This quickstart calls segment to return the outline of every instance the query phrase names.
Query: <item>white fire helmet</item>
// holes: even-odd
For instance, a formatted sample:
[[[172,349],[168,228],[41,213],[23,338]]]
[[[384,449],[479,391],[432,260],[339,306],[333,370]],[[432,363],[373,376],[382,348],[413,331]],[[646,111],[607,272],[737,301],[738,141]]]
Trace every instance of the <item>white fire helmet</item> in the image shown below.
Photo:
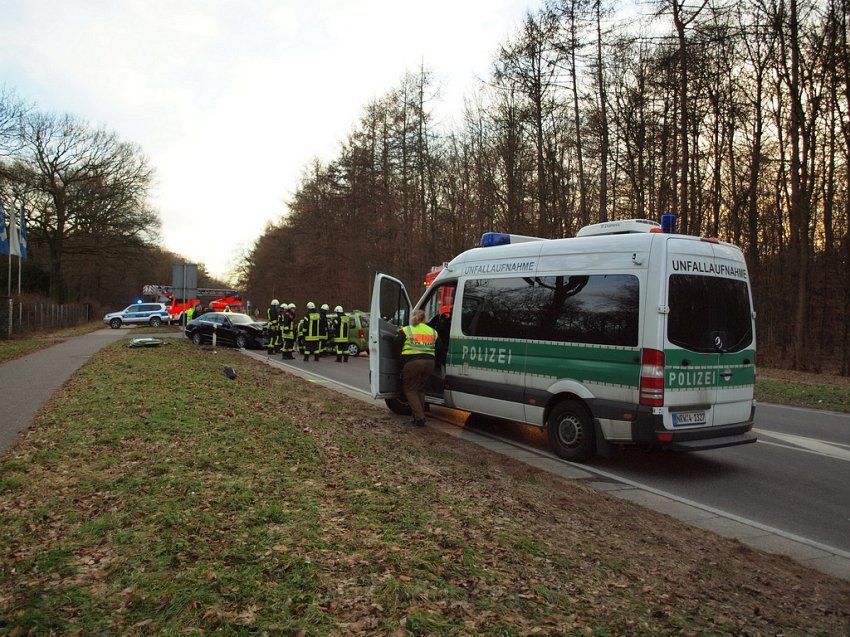
[[[308,302],[306,306],[308,310],[315,309],[316,306],[315,305],[311,300],[310,302]]]
[[[338,313],[342,313],[344,311],[342,306],[341,305],[337,305],[334,309],[334,312]]]

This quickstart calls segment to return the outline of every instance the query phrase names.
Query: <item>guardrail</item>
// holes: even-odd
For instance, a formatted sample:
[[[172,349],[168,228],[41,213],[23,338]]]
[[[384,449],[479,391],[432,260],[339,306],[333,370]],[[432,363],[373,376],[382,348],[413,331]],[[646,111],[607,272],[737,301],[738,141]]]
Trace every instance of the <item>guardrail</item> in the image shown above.
[[[12,297],[0,297],[0,338],[10,338],[15,334],[42,331],[75,326],[91,320],[91,305],[87,303],[60,304],[56,303],[34,303],[18,302]]]

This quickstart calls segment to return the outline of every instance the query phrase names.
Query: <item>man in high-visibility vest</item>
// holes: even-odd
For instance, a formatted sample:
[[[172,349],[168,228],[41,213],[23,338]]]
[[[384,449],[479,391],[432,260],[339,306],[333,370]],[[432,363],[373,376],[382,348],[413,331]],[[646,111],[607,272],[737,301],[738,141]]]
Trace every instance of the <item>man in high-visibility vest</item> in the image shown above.
[[[293,355],[295,340],[296,323],[295,322],[295,304],[291,303],[286,306],[281,317],[282,358],[289,360],[294,359]]]
[[[269,336],[269,340],[267,346],[267,354],[271,355],[280,351],[280,328],[279,303],[278,299],[273,299],[270,305],[267,309],[267,317],[268,321],[266,325]]]
[[[410,324],[399,330],[394,342],[400,351],[403,366],[401,375],[403,391],[413,414],[413,418],[410,424],[416,426],[425,426],[425,390],[426,384],[435,367],[435,355],[438,337],[437,332],[424,322],[425,314],[424,310],[415,310],[412,315]]]
[[[349,353],[348,352],[349,328],[348,315],[344,313],[342,306],[337,305],[334,310],[336,316],[333,321],[331,332],[333,333],[333,341],[335,346],[336,356],[336,362],[348,362]]]
[[[325,318],[323,326],[323,318],[313,302],[308,302],[307,307],[307,313],[302,320],[299,326],[299,330],[304,338],[304,356],[303,361],[308,361],[311,354],[313,355],[315,361],[320,361],[320,345],[322,337],[327,334],[327,324]]]
[[[321,357],[331,349],[328,345],[329,341],[329,335],[328,331],[329,325],[329,321],[327,315],[329,311],[329,305],[325,303],[320,307],[319,312],[321,317],[320,322],[320,335],[318,352]]]

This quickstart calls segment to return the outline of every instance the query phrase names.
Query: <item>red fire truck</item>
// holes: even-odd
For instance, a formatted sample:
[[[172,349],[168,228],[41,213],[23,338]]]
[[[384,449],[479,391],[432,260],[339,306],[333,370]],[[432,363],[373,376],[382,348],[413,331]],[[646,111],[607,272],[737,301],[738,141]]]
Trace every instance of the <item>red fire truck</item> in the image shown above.
[[[440,310],[442,314],[450,313],[454,302],[454,287],[445,287],[440,290],[439,295]],[[436,278],[443,270],[448,263],[444,263],[440,266],[433,266],[429,272],[425,275],[424,286],[427,288],[431,286]]]
[[[232,311],[242,311],[243,303],[241,295],[237,290],[227,289],[197,288],[197,299],[182,299],[180,295],[180,288],[155,284],[143,285],[143,296],[152,298],[153,302],[161,302],[167,305],[171,323],[180,323],[186,310],[196,304],[202,303],[214,311],[222,311],[229,306]]]

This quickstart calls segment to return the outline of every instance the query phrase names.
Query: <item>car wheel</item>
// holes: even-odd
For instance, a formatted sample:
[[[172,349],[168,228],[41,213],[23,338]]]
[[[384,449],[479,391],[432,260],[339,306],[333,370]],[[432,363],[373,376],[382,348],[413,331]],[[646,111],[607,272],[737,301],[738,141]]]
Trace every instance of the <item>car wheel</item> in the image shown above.
[[[192,340],[193,344],[200,346],[201,345],[203,340],[200,331],[195,331],[192,336]]]
[[[152,317],[149,322],[150,326],[156,328],[160,327],[162,323],[162,321],[160,317]]]
[[[109,324],[112,329],[118,329],[121,327],[122,323],[121,319],[117,318],[112,318],[114,319],[111,319]]]
[[[247,337],[243,334],[238,334],[235,340],[235,344],[236,348],[240,349],[244,349],[247,344]]]
[[[354,343],[349,343],[348,348],[348,352],[349,356],[354,357],[358,356],[360,352],[360,348],[358,344]]]
[[[555,406],[550,413],[547,423],[547,430],[550,447],[558,456],[566,460],[576,462],[583,462],[589,459],[594,455],[595,447],[595,435],[592,418],[585,406],[576,401],[566,400]]]
[[[406,399],[400,398],[391,398],[385,400],[387,407],[394,413],[402,415],[410,415],[412,411]]]

